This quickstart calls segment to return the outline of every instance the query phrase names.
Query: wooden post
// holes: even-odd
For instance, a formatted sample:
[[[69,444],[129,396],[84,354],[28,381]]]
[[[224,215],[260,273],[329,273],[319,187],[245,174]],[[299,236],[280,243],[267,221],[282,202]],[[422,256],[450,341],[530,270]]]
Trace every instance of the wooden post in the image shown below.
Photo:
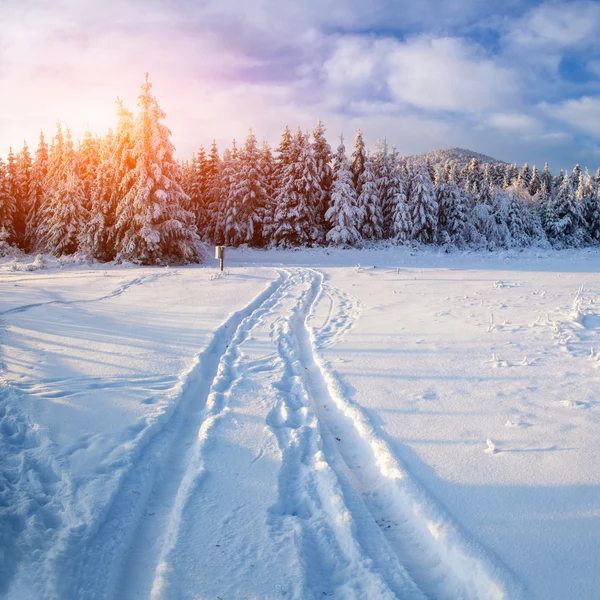
[[[215,258],[219,259],[220,263],[220,271],[223,272],[224,268],[225,246],[215,246]]]

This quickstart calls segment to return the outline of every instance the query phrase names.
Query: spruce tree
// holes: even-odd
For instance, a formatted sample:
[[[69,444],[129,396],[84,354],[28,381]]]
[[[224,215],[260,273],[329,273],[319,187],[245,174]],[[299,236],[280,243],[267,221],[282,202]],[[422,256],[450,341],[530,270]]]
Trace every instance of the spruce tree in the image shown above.
[[[411,181],[411,189],[409,201],[410,218],[412,223],[412,238],[422,243],[432,243],[435,239],[437,231],[438,212],[439,208],[433,189],[433,185],[427,167],[422,161],[415,167]]]
[[[321,121],[319,120],[313,132],[313,139],[312,148],[317,170],[317,175],[322,194],[319,202],[317,211],[318,219],[318,224],[324,237],[326,229],[325,215],[329,207],[331,189],[333,177],[333,172],[331,164],[332,158],[332,153],[331,148],[325,136],[326,129]]]
[[[435,193],[438,204],[438,231],[437,238],[438,242],[448,248],[462,248],[465,243],[465,228],[468,217],[468,210],[464,193],[458,186],[455,177],[455,168],[447,161],[443,172],[439,171],[436,177]]]
[[[206,162],[206,173],[207,197],[205,201],[208,209],[206,228],[203,235],[201,234],[202,239],[213,243],[217,243],[217,238],[221,193],[221,173],[223,166],[223,162],[220,157],[217,145],[215,140],[213,140],[210,152]]]
[[[284,247],[305,246],[311,246],[318,242],[321,233],[317,223],[317,211],[322,192],[318,178],[317,168],[308,136],[304,134],[298,129],[293,139],[288,158],[289,162],[285,167],[276,200],[276,205],[270,238],[275,245]]]
[[[7,168],[1,157],[0,160],[0,246],[0,250],[4,253],[5,249],[14,237],[13,219],[16,208],[15,200],[10,192],[10,185],[7,173]]]
[[[365,166],[367,156],[364,142],[361,129],[357,129],[354,142],[354,149],[351,160],[351,168],[353,179],[353,185],[354,185],[357,197],[359,197],[362,191],[361,186],[361,179]]]
[[[544,225],[550,242],[555,246],[559,248],[571,247],[579,247],[583,241],[583,227],[581,211],[575,199],[575,195],[571,186],[571,176],[563,174],[562,181],[555,194],[548,203],[545,213],[545,221]]]
[[[25,234],[25,247],[31,252],[38,244],[37,232],[39,227],[40,211],[45,192],[46,180],[48,169],[48,147],[45,141],[43,133],[40,133],[40,141],[36,152],[31,171],[31,175],[29,183],[28,203],[28,211],[26,219]]]
[[[161,121],[165,115],[151,91],[151,84],[146,73],[146,79],[142,87],[138,102],[139,110],[133,127],[131,158],[133,168],[125,174],[120,186],[128,191],[118,204],[116,211],[116,237],[117,259],[147,264],[178,262],[194,262],[198,260],[198,239],[193,214],[185,209],[190,198],[183,192],[180,182],[180,168],[173,155],[175,149],[169,139],[171,132]]]
[[[377,183],[377,179],[374,171],[373,162],[370,156],[367,155],[364,165],[364,169],[359,181],[359,185],[361,192],[357,200],[357,204],[362,214],[363,218],[359,230],[363,239],[375,241],[383,238],[383,213]]]
[[[534,165],[532,171],[531,179],[528,190],[530,195],[533,196],[539,191],[541,184],[536,165]]]
[[[330,245],[346,247],[354,247],[359,246],[362,240],[359,228],[364,219],[363,211],[358,205],[356,194],[352,179],[352,173],[346,156],[343,136],[340,136],[340,142],[334,160],[332,193],[331,198],[331,205],[326,214],[326,218],[331,227],[326,236],[326,240]]]
[[[42,220],[39,238],[43,249],[59,257],[75,253],[79,247],[79,239],[87,219],[87,212],[84,206],[85,199],[83,183],[79,176],[78,171],[77,159],[72,139],[68,128],[64,139],[60,126],[57,132],[56,142],[52,152],[48,176],[49,180],[41,211]]]

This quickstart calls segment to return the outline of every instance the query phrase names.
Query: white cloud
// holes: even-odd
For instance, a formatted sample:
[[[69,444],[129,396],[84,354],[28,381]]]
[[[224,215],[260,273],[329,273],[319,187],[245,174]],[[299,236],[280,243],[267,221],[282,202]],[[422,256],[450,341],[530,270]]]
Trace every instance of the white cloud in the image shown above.
[[[502,130],[506,130],[523,133],[523,134],[535,131],[539,128],[539,124],[537,120],[527,114],[512,112],[513,113],[499,112],[491,114],[488,120],[488,124],[493,127]]]
[[[541,107],[546,113],[552,117],[563,121],[589,134],[600,135],[600,98],[585,96],[578,99],[570,99],[557,104],[552,104],[542,103]]]
[[[475,112],[492,108],[513,100],[517,92],[515,79],[511,71],[496,64],[491,60],[485,57],[480,47],[458,38],[440,38],[436,39],[418,38],[403,44],[399,44],[389,58],[391,66],[389,80],[390,88],[395,97],[421,108]]]
[[[425,110],[477,112],[513,102],[518,93],[516,79],[510,70],[496,64],[486,56],[480,47],[459,38],[439,38],[417,37],[404,42],[392,38],[382,39],[346,36],[338,40],[330,58],[325,65],[329,83],[341,98],[351,93],[361,92],[367,96],[384,88],[397,103],[408,104]]]
[[[600,28],[600,2],[588,0],[574,0],[565,2],[546,2],[532,9],[510,26],[503,39],[507,54],[520,62],[536,64],[554,70],[558,69],[565,50],[582,50],[598,45],[598,32]]]

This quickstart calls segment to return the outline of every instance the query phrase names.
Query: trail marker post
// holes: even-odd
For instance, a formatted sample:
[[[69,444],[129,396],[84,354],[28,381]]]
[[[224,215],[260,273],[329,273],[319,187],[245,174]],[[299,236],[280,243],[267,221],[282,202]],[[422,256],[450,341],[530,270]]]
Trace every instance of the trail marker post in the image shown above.
[[[222,273],[224,269],[225,247],[225,246],[215,246],[215,258],[220,260],[220,270]]]

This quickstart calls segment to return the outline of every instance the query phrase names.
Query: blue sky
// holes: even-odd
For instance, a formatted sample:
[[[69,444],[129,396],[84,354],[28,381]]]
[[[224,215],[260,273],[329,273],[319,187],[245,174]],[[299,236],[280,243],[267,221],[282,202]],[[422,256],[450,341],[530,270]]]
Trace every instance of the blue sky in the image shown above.
[[[300,3],[283,0],[105,0],[101,3],[84,0],[3,0],[0,8],[0,154],[6,154],[9,145],[19,146],[24,136],[35,147],[40,127],[51,135],[57,119],[69,125],[77,138],[87,127],[101,134],[114,123],[114,100],[118,95],[133,109],[144,72],[149,72],[181,158],[215,138],[223,148],[234,137],[242,141],[250,125],[258,136],[276,145],[284,125],[312,129],[318,117],[324,120],[332,146],[340,132],[351,138],[359,126],[370,144],[383,135],[405,155],[441,147],[462,146],[512,162],[549,163],[553,171],[580,163],[595,171],[600,164],[600,2],[441,0],[306,0]]]

